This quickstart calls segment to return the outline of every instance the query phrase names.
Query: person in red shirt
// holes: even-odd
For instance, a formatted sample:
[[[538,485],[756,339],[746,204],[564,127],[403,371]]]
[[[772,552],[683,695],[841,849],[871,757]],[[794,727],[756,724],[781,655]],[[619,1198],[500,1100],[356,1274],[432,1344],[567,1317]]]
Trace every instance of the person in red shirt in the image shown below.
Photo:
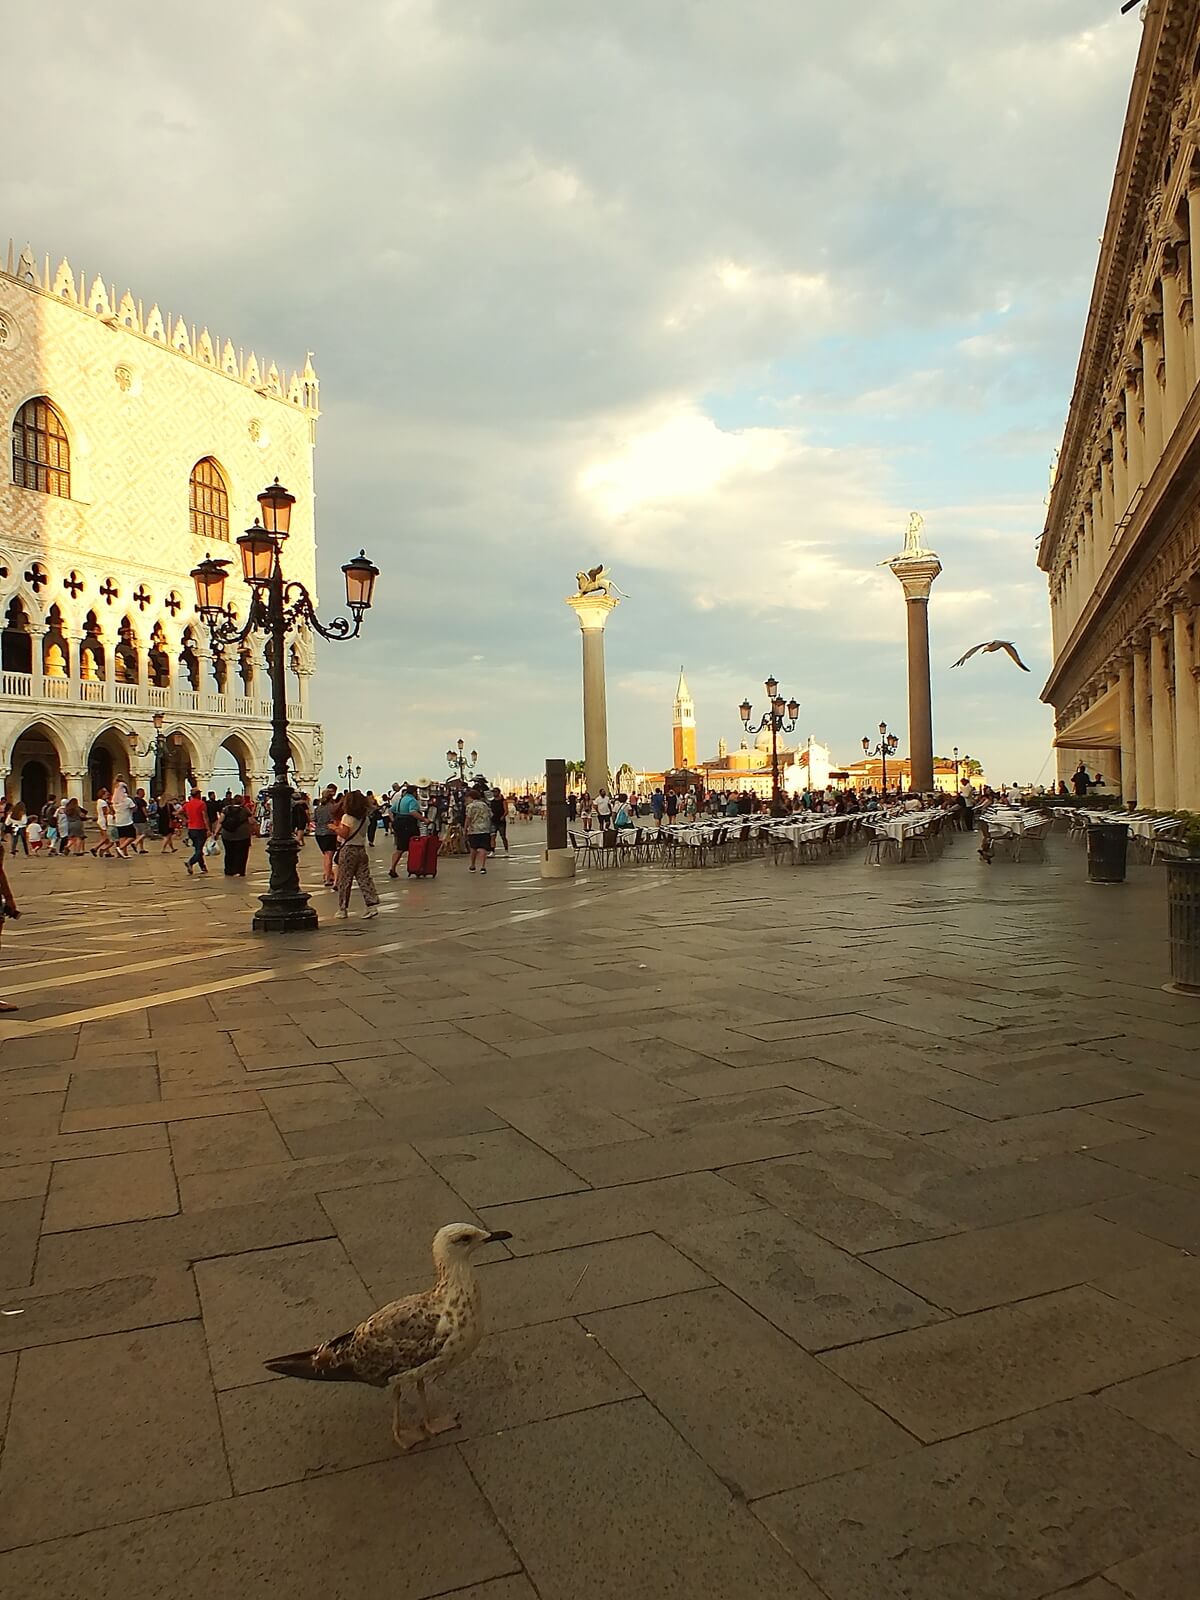
[[[209,823],[206,803],[199,789],[193,788],[187,801],[182,803],[188,835],[192,846],[192,855],[185,863],[190,877],[194,866],[198,866],[203,874],[207,874],[203,850],[209,834]]]

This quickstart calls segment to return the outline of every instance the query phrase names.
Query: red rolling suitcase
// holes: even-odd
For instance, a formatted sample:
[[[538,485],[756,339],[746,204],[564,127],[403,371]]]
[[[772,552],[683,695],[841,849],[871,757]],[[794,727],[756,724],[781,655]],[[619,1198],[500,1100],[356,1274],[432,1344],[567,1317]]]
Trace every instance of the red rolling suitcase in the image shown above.
[[[407,871],[409,877],[436,877],[440,840],[435,832],[425,836],[417,836],[410,840],[408,848]]]

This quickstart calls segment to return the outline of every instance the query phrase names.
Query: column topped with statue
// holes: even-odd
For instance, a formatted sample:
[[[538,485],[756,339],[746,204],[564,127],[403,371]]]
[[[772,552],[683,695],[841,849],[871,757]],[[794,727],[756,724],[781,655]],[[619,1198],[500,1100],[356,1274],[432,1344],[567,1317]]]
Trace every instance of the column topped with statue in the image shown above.
[[[932,583],[943,569],[938,555],[925,546],[922,537],[924,520],[920,512],[910,513],[903,550],[897,555],[881,563],[887,566],[901,583],[907,600],[929,600]]]

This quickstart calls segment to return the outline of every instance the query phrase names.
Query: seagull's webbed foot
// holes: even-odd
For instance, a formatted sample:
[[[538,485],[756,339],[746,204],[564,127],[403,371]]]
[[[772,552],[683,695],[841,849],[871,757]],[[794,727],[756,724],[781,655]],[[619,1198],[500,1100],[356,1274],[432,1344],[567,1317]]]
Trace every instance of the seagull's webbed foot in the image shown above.
[[[402,1427],[394,1426],[392,1431],[394,1441],[400,1450],[407,1452],[422,1444],[428,1442],[429,1435],[423,1427],[417,1426]]]
[[[439,1434],[456,1429],[460,1426],[460,1419],[455,1415],[448,1413],[443,1415],[427,1419],[423,1425],[425,1434],[429,1437],[433,1437]]]

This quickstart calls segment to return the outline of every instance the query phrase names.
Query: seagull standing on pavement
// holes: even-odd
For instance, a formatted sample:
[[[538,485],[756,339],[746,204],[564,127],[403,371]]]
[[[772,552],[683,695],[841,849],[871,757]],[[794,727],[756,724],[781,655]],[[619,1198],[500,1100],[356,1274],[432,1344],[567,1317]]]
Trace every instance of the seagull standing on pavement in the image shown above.
[[[471,1224],[457,1223],[439,1229],[431,1248],[436,1272],[434,1286],[384,1305],[356,1327],[308,1350],[266,1360],[267,1369],[285,1376],[318,1381],[354,1381],[382,1388],[394,1382],[393,1437],[398,1446],[405,1451],[459,1425],[454,1415],[432,1416],[425,1384],[461,1363],[473,1352],[482,1337],[481,1295],[470,1257],[478,1245],[511,1239],[507,1231],[488,1232]],[[422,1416],[415,1427],[402,1425],[402,1401],[408,1387],[416,1387]]]
[[[1006,652],[1018,667],[1027,672],[1031,670],[1021,660],[1015,647],[1011,642],[1001,640],[980,643],[968,650],[960,659],[953,663],[951,667],[960,667],[975,654],[980,651],[991,653],[1002,650]]]

